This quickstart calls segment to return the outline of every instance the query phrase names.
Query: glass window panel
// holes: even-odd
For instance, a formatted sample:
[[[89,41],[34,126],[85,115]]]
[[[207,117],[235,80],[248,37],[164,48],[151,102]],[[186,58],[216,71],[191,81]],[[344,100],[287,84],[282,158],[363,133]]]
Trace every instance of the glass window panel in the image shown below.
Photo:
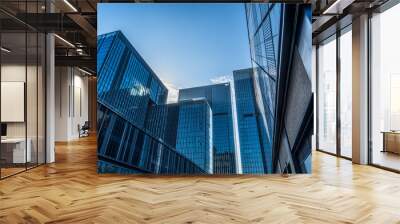
[[[30,150],[27,166],[28,168],[33,167],[37,165],[38,155],[38,143],[37,139],[38,125],[38,112],[38,104],[37,100],[38,96],[38,90],[37,86],[38,80],[38,66],[37,68],[38,60],[38,34],[35,32],[27,32],[27,66],[26,73],[27,71],[26,79],[26,103],[27,133],[27,147],[28,151]]]
[[[372,163],[400,171],[400,121],[399,116],[400,76],[400,65],[398,57],[398,53],[400,50],[400,46],[398,42],[400,38],[400,33],[393,27],[398,27],[398,21],[400,21],[400,5],[397,5],[380,14],[376,14],[372,17],[371,22],[372,37],[371,38],[372,43],[371,54],[372,63],[371,84],[371,115],[372,153]]]
[[[1,174],[2,178],[25,170],[26,161],[30,162],[30,147],[28,147],[28,154],[26,148],[27,144],[26,137],[25,101],[26,81],[27,70],[26,61],[26,41],[27,41],[25,32],[21,33],[1,33],[1,47],[8,49],[8,51],[1,51],[1,94],[2,98],[1,111],[1,123],[3,127],[1,145]],[[13,106],[17,111],[9,110]],[[28,146],[32,143],[29,141]],[[12,101],[9,97],[13,97]]]
[[[45,162],[45,80],[44,72],[45,58],[45,35],[32,28],[30,28],[0,12],[0,17],[8,22],[7,28],[0,31],[0,44],[2,48],[0,61],[1,69],[1,84],[2,96],[9,100],[13,106],[18,106],[17,109],[2,105],[0,108],[2,114],[12,114],[20,118],[13,120],[7,119],[7,116],[1,118],[3,128],[2,135],[2,142],[0,146],[0,177],[3,178]],[[44,9],[41,6],[45,4],[45,0],[38,0],[34,1],[1,1],[0,5],[8,8],[18,15],[23,16],[23,13],[43,13]],[[22,87],[19,90],[18,84]],[[6,88],[11,86],[11,90]]]
[[[320,45],[318,54],[319,58],[318,85],[318,120],[319,118],[318,127],[318,137],[319,149],[322,150],[333,153],[336,153],[336,41],[334,37],[333,40],[327,43]]]
[[[341,155],[347,157],[352,158],[352,34],[351,30],[342,35],[340,38],[340,102],[340,120],[341,122],[340,127],[341,127],[340,131]]]

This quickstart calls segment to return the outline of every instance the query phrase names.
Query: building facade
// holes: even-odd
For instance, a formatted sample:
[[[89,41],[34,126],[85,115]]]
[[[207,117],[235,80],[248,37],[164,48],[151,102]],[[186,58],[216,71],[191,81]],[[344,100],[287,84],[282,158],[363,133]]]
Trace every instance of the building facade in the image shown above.
[[[266,130],[261,119],[261,114],[259,106],[256,101],[257,101],[255,92],[253,68],[238,70],[233,72],[237,118],[242,168],[244,174],[256,174],[271,173],[272,161],[271,145],[264,143],[267,141],[266,136]]]
[[[247,3],[245,7],[251,56],[254,76],[253,80],[255,91],[254,91],[257,107],[260,113],[260,122],[266,130],[263,144],[267,147],[272,147],[272,172],[305,173],[311,172],[311,137],[313,130],[313,95],[311,89],[311,56],[312,48],[310,40],[311,36],[311,6],[304,4],[255,4]]]
[[[98,88],[98,100],[103,104],[113,108],[117,112],[136,125],[140,128],[144,127],[145,118],[149,105],[156,104],[165,104],[168,92],[167,89],[122,33],[119,30],[108,34],[100,35],[98,39]]]
[[[235,145],[233,121],[232,110],[231,91],[231,87],[229,83],[218,84],[184,89],[179,89],[178,102],[200,98],[205,98],[211,107],[212,111],[213,137],[213,168],[214,174],[233,174],[237,173],[237,159],[235,149]]]
[[[177,131],[176,150],[200,167],[212,175],[213,171],[213,123],[212,112],[210,107],[206,100],[193,100],[185,101],[179,102],[179,119],[177,127]]]
[[[206,99],[197,99],[195,100],[187,100],[176,103],[152,106],[149,111],[146,122],[146,130],[167,145],[173,148],[178,152],[210,174],[214,173],[213,172],[213,128],[212,111]]]
[[[98,94],[97,98],[98,106],[97,120],[98,148],[98,166],[99,172],[148,173],[171,174],[189,174],[193,173],[200,174],[207,172],[180,153],[174,148],[164,142],[157,132],[153,132],[146,129],[146,122],[151,106],[165,104],[168,92],[166,88],[147,64],[120,31],[98,36],[98,83],[97,87]]]

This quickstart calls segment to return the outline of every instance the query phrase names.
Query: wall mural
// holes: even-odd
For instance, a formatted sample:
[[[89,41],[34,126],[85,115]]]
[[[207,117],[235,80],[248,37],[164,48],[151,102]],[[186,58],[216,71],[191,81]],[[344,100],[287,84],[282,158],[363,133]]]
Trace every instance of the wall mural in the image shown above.
[[[179,175],[221,175],[291,173],[311,173],[311,137],[313,130],[313,98],[311,90],[311,6],[306,4],[260,3],[235,4],[231,3],[217,4],[115,4],[98,4],[97,72],[98,76],[97,97],[98,173],[105,173]]]

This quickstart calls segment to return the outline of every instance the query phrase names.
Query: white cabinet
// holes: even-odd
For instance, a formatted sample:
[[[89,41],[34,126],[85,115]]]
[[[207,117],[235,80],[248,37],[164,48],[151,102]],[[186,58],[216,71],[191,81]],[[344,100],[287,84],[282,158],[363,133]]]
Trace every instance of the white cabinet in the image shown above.
[[[28,138],[25,143],[25,138],[8,138],[6,139],[2,139],[1,142],[2,145],[7,145],[7,147],[12,147],[12,162],[15,163],[20,163],[31,162],[31,156],[32,158],[31,150],[32,142],[30,138]],[[25,150],[25,146],[27,142],[26,152]]]

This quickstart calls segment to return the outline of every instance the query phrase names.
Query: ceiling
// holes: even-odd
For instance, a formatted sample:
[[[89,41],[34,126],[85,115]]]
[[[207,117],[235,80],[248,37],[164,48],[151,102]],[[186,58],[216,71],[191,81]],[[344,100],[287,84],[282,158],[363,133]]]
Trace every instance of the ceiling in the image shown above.
[[[100,2],[122,2],[111,0],[50,0],[50,4],[46,5],[44,0],[27,1],[9,0],[1,0],[0,5],[0,26],[3,33],[10,33],[4,36],[3,46],[10,48],[15,48],[14,55],[24,54],[24,44],[23,33],[27,30],[30,32],[53,32],[58,35],[55,40],[56,65],[65,66],[78,66],[94,73],[96,72],[96,41],[97,17],[96,4]],[[312,0],[313,21],[312,30],[313,44],[317,44],[321,41],[336,33],[337,30],[345,27],[351,23],[354,17],[375,9],[390,0]],[[34,51],[33,44],[28,44],[28,54]]]
[[[312,3],[313,16],[312,21],[312,30],[313,44],[317,44],[326,39],[345,27],[351,24],[354,17],[358,17],[360,15],[364,13],[372,12],[390,0],[313,0]]]
[[[2,32],[2,45],[12,50],[7,56],[10,60],[14,58],[16,60],[27,53],[28,59],[39,49],[43,46],[40,45],[38,49],[32,39],[38,33],[48,32],[55,33],[55,44],[56,66],[78,66],[94,74],[96,71],[96,39],[97,19],[96,4],[100,1],[96,0],[49,0],[46,6],[45,0],[26,1],[10,0],[1,0],[0,5],[0,25]],[[28,44],[27,51],[25,53],[25,38]],[[27,38],[24,37],[27,30]],[[35,35],[28,34],[35,33]]]

